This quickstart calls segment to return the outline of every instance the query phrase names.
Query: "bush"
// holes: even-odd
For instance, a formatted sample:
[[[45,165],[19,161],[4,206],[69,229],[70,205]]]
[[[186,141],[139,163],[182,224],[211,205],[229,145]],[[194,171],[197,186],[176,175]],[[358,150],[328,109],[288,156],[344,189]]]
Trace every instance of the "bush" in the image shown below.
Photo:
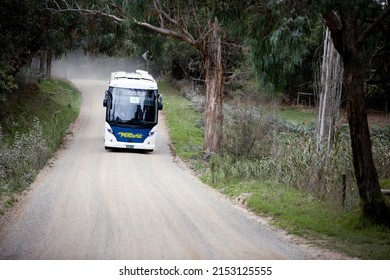
[[[2,95],[6,95],[4,94],[9,93],[13,90],[17,88],[17,86],[13,75],[12,74],[14,70],[14,69],[1,61],[0,62],[0,94]],[[2,99],[5,97],[1,95]]]
[[[374,159],[378,173],[378,177],[382,179],[390,179],[390,144],[389,135],[377,134],[373,133],[372,137],[373,153]]]
[[[225,120],[224,131],[221,148],[222,154],[233,156],[233,159],[256,159],[263,158],[269,154],[269,150],[272,143],[272,134],[275,132],[271,129],[275,126],[275,119],[271,117],[262,110],[254,107],[247,103],[244,103],[240,106],[228,109],[230,114],[226,114]]]
[[[1,151],[0,158],[0,187],[1,191],[6,192],[13,191],[24,188],[33,181],[37,172],[44,166],[47,160],[49,153],[45,138],[43,136],[42,131],[42,127],[38,119],[34,119],[33,124],[30,130],[24,134],[16,134],[14,142],[11,144],[6,143],[0,126],[0,147]]]

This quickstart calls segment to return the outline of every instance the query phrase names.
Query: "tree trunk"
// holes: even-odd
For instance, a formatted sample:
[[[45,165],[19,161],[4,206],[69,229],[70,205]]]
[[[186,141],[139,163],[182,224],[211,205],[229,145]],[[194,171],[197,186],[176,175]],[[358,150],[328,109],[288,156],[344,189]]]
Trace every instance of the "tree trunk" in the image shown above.
[[[40,77],[44,77],[45,75],[46,58],[47,54],[46,50],[41,49],[39,54],[40,56],[40,60],[39,73]]]
[[[339,112],[341,97],[343,68],[340,60],[340,56],[336,50],[330,37],[330,32],[328,28],[326,28],[324,42],[324,49],[321,68],[321,76],[319,81],[318,90],[319,101],[317,123],[317,152],[321,152],[324,156],[324,162],[327,163],[328,156],[333,144],[333,139],[336,125],[339,118]]]
[[[209,38],[205,44],[205,48],[203,52],[203,59],[205,74],[206,93],[204,117],[204,151],[207,153],[214,153],[219,151],[222,136],[223,114],[223,89],[224,85],[223,81],[224,73],[224,69],[222,60],[220,28],[217,20],[213,20],[209,22],[211,33],[210,31]]]
[[[354,169],[360,196],[363,204],[363,212],[364,216],[378,223],[385,223],[390,224],[390,213],[380,189],[378,177],[372,154],[372,148],[365,104],[364,85],[362,70],[358,57],[353,55],[350,59],[344,61],[345,73],[344,77],[347,101],[347,107],[348,119],[350,130]]]
[[[45,77],[50,78],[51,78],[52,62],[52,51],[50,48],[47,50],[46,59],[46,68]]]
[[[356,11],[347,10],[342,12],[341,16],[342,20],[342,28],[338,27],[332,19],[332,14],[325,18],[329,27],[332,32],[332,38],[336,48],[342,57],[344,65],[344,85],[347,102],[347,110],[351,141],[354,170],[360,197],[362,201],[363,213],[365,217],[379,224],[390,224],[390,211],[381,192],[377,173],[372,154],[372,148],[365,104],[363,67],[361,63],[357,43],[358,33],[356,29],[357,23]]]

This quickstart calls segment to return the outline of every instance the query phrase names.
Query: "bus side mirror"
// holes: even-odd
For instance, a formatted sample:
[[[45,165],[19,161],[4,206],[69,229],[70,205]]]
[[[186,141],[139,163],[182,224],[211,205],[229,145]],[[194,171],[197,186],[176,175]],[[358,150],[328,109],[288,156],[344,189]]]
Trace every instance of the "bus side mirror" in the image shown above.
[[[158,110],[162,110],[163,108],[162,97],[163,96],[159,95],[158,100]]]
[[[107,107],[108,105],[109,92],[107,89],[105,92],[105,96],[103,102],[103,107]]]

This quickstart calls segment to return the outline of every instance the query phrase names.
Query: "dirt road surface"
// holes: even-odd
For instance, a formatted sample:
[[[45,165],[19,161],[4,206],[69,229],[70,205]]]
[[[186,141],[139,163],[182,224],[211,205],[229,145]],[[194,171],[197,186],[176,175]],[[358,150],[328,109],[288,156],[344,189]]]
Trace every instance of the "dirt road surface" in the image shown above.
[[[106,151],[103,146],[104,112],[102,101],[108,82],[89,80],[74,80],[83,95],[83,104],[74,134],[53,162],[40,173],[36,181],[15,211],[2,225],[0,232],[0,259],[266,259],[301,259],[308,258],[306,252],[286,239],[280,237],[248,213],[217,192],[202,183],[186,169],[176,164],[169,148],[169,139],[162,112],[157,134],[157,147],[153,153]]]

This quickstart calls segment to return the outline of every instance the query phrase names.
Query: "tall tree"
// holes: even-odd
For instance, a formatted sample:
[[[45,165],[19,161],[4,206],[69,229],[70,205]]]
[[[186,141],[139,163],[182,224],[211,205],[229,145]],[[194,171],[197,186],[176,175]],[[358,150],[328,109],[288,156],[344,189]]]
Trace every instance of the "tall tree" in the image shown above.
[[[369,39],[386,20],[390,20],[390,6],[384,6],[384,2],[356,0],[358,1],[347,1],[327,6],[323,13],[325,21],[330,30],[335,47],[343,59],[344,67],[344,84],[347,103],[347,110],[353,156],[353,161],[359,193],[363,203],[363,210],[364,216],[376,222],[390,224],[390,210],[382,195],[372,153],[372,147],[367,117],[367,112],[365,102],[365,66],[361,58],[366,46],[370,43]],[[383,36],[388,36],[389,29],[387,33],[383,33]]]

